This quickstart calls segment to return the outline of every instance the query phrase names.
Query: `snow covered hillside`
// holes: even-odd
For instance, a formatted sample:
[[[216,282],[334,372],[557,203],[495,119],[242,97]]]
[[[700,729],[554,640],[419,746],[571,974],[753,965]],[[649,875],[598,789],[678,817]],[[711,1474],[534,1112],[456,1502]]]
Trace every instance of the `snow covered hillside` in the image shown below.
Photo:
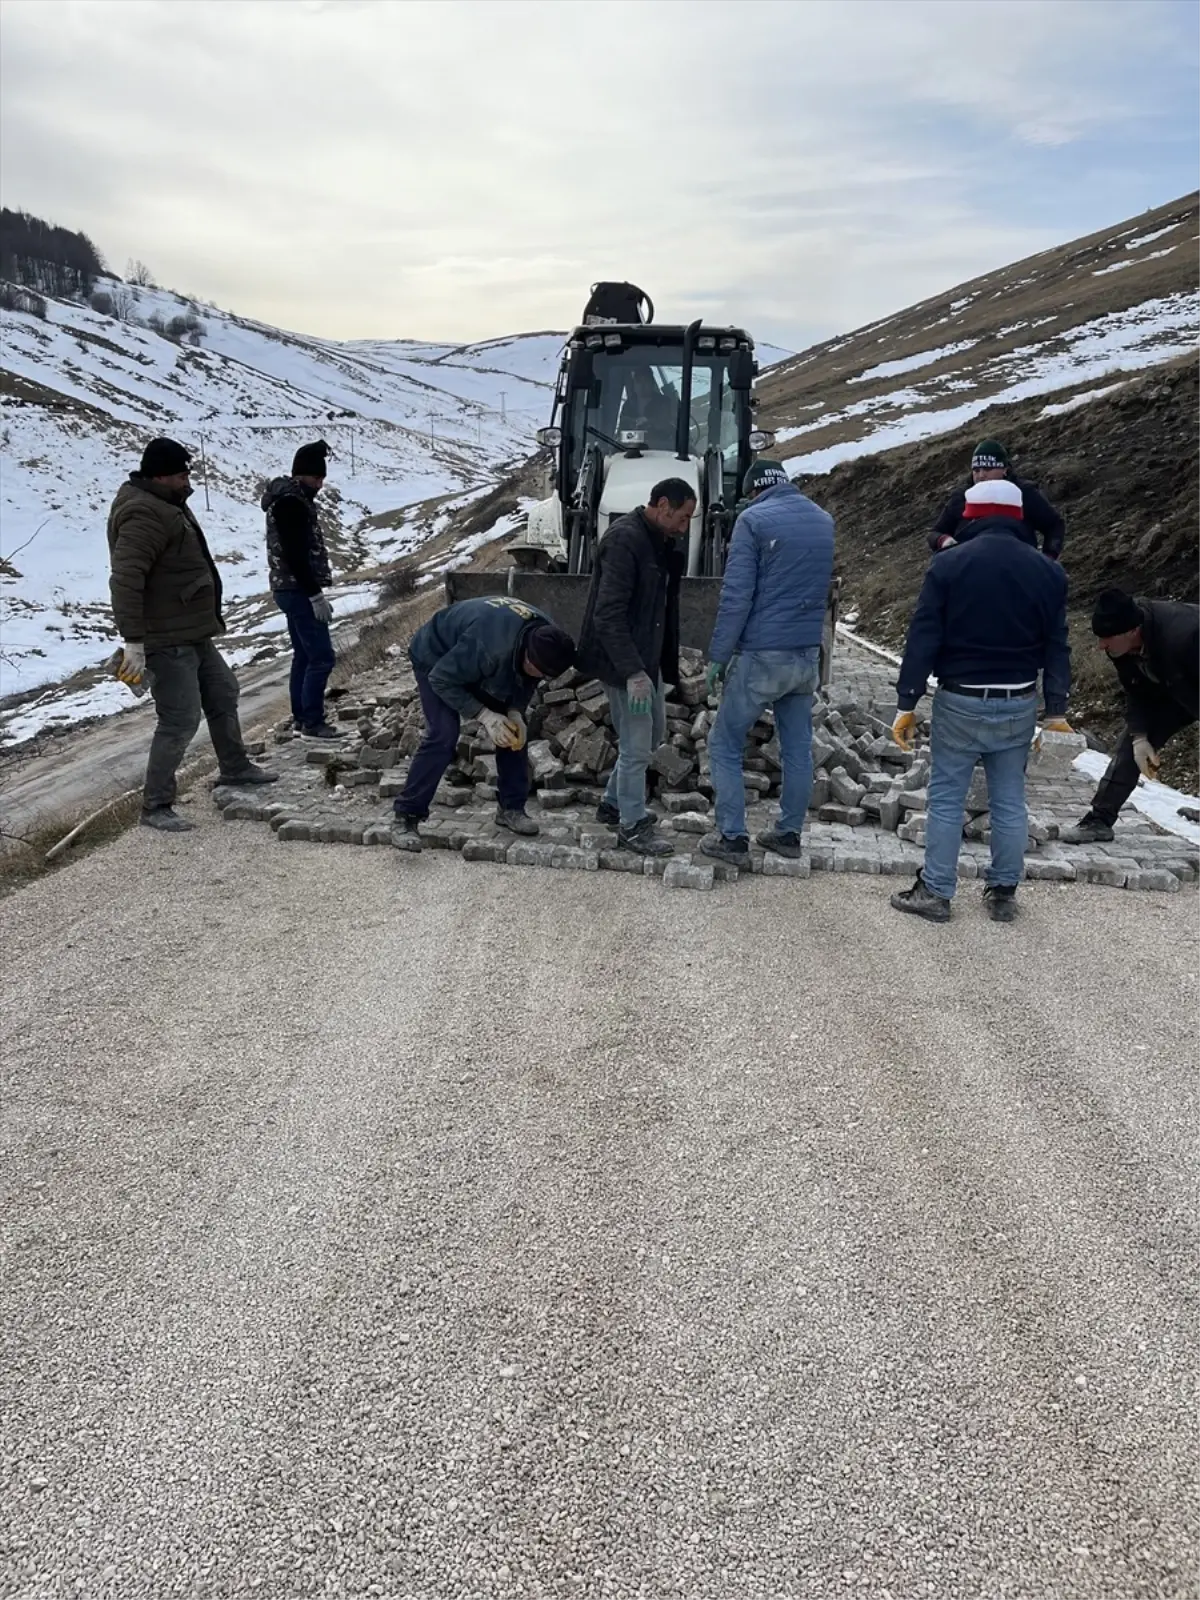
[[[1195,194],[1104,231],[984,276],[842,338],[815,347],[774,367],[760,388],[762,422],[777,430],[777,453],[793,473],[823,473],[842,461],[950,432],[989,407],[1045,394],[1049,406],[1082,405],[1115,389],[1126,376],[1195,351],[1200,327],[1197,256],[1200,210]]]
[[[112,648],[104,525],[112,495],[151,435],[169,433],[203,456],[193,501],[222,570],[235,637],[265,592],[266,577],[258,487],[263,478],[285,471],[299,442],[324,436],[334,453],[323,505],[331,523],[336,565],[344,572],[398,554],[434,528],[376,527],[368,519],[447,496],[456,504],[486,491],[532,450],[534,430],[548,417],[562,334],[533,334],[463,347],[380,341],[337,342],[303,338],[208,308],[195,308],[201,327],[196,345],[67,301],[49,300],[47,319],[6,311],[0,314],[0,692],[6,696],[61,679],[103,658]],[[141,289],[134,314],[167,322],[189,304],[165,291]]]

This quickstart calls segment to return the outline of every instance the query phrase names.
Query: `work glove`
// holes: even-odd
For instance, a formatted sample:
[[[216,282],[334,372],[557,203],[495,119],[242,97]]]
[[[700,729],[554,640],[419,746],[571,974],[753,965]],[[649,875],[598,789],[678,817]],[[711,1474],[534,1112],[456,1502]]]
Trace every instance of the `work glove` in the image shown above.
[[[478,720],[486,735],[496,748],[515,750],[520,749],[524,742],[522,731],[516,724],[503,714],[487,709],[480,712]]]
[[[122,645],[122,658],[115,674],[119,680],[131,686],[140,685],[146,670],[146,655],[144,643],[124,641]]]
[[[1146,780],[1156,780],[1159,774],[1160,764],[1158,753],[1143,734],[1133,739],[1133,753],[1139,771]]]
[[[936,546],[936,550],[940,551],[957,545],[957,540],[952,536],[945,536],[939,540]]]
[[[322,592],[318,593],[310,597],[310,601],[314,615],[317,621],[328,626],[333,617],[333,608],[331,603]]]
[[[517,731],[517,742],[510,747],[518,751],[525,747],[528,735],[527,725],[521,711],[511,707],[506,711],[506,720],[510,726],[515,727]]]
[[[715,694],[718,688],[724,681],[727,670],[727,664],[714,662],[709,665],[706,674],[706,690],[709,695]]]
[[[1065,716],[1054,716],[1047,719],[1042,725],[1042,731],[1059,734],[1068,734],[1074,731]]]
[[[652,710],[654,686],[648,674],[642,671],[630,677],[625,685],[631,714],[637,716],[650,715]]]
[[[898,711],[891,729],[894,742],[903,750],[907,752],[911,751],[914,746],[916,727],[916,712],[910,711]]]

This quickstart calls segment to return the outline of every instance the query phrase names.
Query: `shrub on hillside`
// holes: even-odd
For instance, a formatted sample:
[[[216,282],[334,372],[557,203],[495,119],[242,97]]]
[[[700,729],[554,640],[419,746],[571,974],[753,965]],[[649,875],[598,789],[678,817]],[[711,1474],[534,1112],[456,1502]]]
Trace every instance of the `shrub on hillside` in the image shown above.
[[[381,604],[394,604],[410,597],[416,592],[419,574],[418,562],[411,558],[405,558],[393,564],[384,575],[381,584]]]
[[[94,290],[89,299],[90,308],[100,314],[111,317],[114,313],[114,302],[111,294],[101,290]]]

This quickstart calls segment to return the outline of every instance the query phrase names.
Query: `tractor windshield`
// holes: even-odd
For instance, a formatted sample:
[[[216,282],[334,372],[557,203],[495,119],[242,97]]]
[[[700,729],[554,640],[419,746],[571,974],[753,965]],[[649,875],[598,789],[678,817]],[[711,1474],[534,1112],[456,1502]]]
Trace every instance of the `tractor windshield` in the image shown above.
[[[683,373],[682,350],[637,346],[617,351],[597,351],[590,363],[590,374],[569,392],[564,421],[568,439],[569,459],[577,469],[588,449],[597,447],[605,456],[625,448],[621,435],[628,432],[642,433],[644,449],[675,452]],[[738,457],[738,425],[735,395],[728,382],[728,357],[697,351],[693,362],[688,453],[701,458],[715,448],[736,480]]]

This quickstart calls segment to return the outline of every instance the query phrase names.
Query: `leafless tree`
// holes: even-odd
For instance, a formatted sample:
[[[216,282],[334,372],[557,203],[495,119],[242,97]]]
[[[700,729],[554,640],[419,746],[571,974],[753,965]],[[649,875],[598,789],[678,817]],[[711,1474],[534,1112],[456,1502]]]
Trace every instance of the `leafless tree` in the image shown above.
[[[156,287],[153,275],[147,264],[140,260],[131,258],[127,264],[126,271],[126,281],[141,287]]]

